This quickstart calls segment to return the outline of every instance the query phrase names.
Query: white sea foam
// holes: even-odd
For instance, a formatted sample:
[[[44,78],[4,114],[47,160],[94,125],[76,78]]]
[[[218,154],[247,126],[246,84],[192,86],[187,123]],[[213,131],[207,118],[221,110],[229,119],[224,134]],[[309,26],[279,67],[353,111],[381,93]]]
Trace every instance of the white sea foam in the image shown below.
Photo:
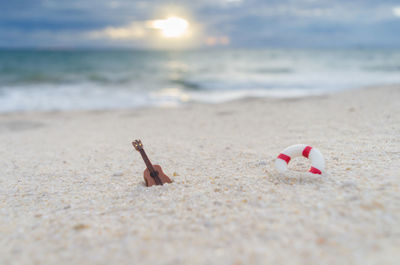
[[[103,109],[126,108],[149,106],[178,106],[183,103],[193,102],[217,103],[247,97],[300,97],[330,93],[346,89],[368,86],[400,83],[400,51],[358,50],[339,51],[287,50],[225,50],[221,51],[198,51],[175,53],[127,51],[77,52],[12,52],[0,51],[0,112],[31,110]]]

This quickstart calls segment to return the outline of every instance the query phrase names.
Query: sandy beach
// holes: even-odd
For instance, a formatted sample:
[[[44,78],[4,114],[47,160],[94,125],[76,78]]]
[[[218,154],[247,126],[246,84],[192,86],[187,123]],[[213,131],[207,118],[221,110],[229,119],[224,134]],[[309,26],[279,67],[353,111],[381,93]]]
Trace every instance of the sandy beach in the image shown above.
[[[188,104],[178,108],[150,108],[131,110],[9,113],[0,115],[0,264],[286,264],[399,264],[400,253],[400,86],[387,86],[362,89],[336,94],[298,99],[247,99],[215,105]],[[325,157],[328,170],[321,176],[300,172],[309,168],[309,161],[300,157],[290,163],[291,174],[279,175],[274,168],[274,158],[288,145],[304,143],[318,148]],[[143,177],[144,164],[139,154],[131,147],[131,141],[140,138],[151,161],[160,165],[173,180],[172,184],[148,188],[144,186]]]

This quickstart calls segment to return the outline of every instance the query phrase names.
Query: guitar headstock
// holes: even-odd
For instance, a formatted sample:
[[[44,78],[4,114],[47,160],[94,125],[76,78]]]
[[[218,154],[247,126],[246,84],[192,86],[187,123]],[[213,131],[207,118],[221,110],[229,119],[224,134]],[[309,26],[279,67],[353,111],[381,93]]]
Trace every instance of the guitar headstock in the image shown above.
[[[141,141],[142,140],[136,140],[132,142],[132,144],[137,151],[139,151],[143,150],[143,145]]]

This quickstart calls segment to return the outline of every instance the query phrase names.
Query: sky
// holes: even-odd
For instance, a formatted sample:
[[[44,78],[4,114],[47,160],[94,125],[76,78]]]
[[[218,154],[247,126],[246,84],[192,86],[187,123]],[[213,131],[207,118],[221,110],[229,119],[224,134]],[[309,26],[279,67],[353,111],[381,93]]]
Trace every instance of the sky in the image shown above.
[[[169,48],[234,47],[244,48],[281,47],[400,47],[400,0],[217,0],[164,1],[160,0],[147,1],[125,0],[0,0],[0,47],[15,48],[27,47],[46,48],[95,48],[110,47],[164,49]]]

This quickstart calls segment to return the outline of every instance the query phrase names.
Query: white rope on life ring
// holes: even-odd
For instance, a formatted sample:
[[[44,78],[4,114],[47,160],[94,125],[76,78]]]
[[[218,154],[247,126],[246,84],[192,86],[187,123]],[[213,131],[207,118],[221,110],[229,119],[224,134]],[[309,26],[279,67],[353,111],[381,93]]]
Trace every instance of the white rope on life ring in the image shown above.
[[[287,166],[290,161],[293,157],[303,156],[311,160],[311,167],[309,170],[310,173],[317,174],[322,174],[325,168],[325,161],[321,153],[318,149],[312,147],[304,144],[293,145],[288,147],[279,154],[275,162],[276,169],[281,173],[283,173],[287,170]]]

